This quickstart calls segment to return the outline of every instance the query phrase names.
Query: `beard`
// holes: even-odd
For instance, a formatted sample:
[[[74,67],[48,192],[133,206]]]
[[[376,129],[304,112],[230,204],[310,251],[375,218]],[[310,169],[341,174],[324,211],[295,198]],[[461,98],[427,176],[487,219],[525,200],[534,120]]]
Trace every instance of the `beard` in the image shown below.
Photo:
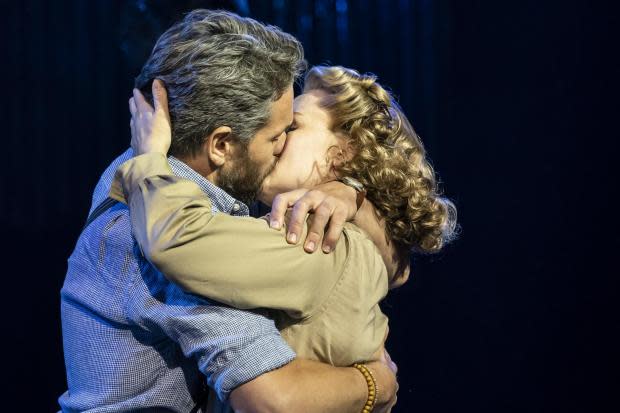
[[[221,170],[217,181],[218,186],[236,199],[242,202],[248,206],[256,201],[261,189],[264,179],[275,169],[276,162],[269,166],[265,171],[261,172],[262,165],[250,157],[247,145],[239,145],[237,156],[236,156],[232,163],[225,164]]]

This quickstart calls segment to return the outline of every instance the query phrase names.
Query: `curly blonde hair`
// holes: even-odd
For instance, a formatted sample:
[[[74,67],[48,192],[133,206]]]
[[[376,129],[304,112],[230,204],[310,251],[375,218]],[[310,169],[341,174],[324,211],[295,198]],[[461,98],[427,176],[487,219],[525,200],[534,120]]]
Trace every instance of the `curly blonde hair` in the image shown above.
[[[337,66],[315,66],[306,74],[304,92],[319,90],[326,93],[319,104],[331,114],[333,132],[345,138],[353,156],[345,162],[335,167],[337,176],[350,176],[360,181],[367,189],[367,199],[372,202],[380,216],[386,220],[386,235],[399,246],[426,253],[436,252],[455,236],[456,222],[456,208],[452,202],[441,196],[433,168],[427,159],[423,144],[391,94],[376,82],[376,77],[372,75],[362,75],[354,70]]]

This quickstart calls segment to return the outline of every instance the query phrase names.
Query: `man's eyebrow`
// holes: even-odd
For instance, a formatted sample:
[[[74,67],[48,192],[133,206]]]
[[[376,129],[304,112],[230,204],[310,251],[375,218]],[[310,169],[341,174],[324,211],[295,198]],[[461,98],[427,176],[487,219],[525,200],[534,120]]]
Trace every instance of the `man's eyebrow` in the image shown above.
[[[278,133],[273,136],[275,137],[273,138],[278,137],[283,133],[288,133],[288,132],[292,126],[293,122],[292,122],[288,125],[282,130]]]

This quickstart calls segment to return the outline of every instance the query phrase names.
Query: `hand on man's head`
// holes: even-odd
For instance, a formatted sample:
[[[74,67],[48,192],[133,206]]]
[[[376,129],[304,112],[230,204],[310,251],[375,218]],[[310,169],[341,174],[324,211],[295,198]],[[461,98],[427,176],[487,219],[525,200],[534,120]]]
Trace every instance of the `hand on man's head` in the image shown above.
[[[168,106],[167,93],[163,82],[158,79],[153,80],[152,91],[154,108],[148,103],[141,92],[137,89],[133,89],[133,96],[129,101],[129,107],[132,118],[130,124],[132,138],[131,145],[135,156],[141,155],[147,153],[161,153],[166,156],[171,144],[171,127]]]

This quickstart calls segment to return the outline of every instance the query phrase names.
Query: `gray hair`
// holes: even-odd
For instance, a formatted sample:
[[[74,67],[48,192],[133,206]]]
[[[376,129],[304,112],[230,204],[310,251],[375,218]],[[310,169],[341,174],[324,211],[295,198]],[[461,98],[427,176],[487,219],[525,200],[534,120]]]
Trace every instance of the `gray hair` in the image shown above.
[[[219,126],[229,126],[233,131],[233,135],[242,142],[248,143],[259,129],[265,125],[270,116],[270,104],[281,97],[306,68],[302,47],[298,40],[274,26],[267,26],[252,19],[242,17],[229,12],[198,9],[187,14],[184,19],[171,27],[158,39],[150,56],[134,83],[151,101],[150,84],[156,77],[165,83],[168,94],[172,131],[171,155],[188,156],[196,153],[207,136]]]

